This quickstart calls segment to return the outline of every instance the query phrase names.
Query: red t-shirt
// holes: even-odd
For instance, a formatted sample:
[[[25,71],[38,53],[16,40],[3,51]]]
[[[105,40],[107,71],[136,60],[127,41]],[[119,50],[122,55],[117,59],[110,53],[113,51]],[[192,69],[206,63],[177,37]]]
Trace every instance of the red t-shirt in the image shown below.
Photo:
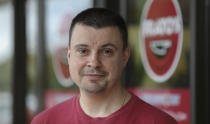
[[[136,96],[132,94],[132,96],[130,100],[122,108],[117,111],[106,117],[103,117],[93,118],[84,113],[84,112],[81,108],[78,101],[78,96],[76,96],[71,99],[57,105],[43,112],[38,115],[32,120],[31,124],[177,124],[177,122],[171,117],[167,114],[156,108],[146,103],[140,99]]]

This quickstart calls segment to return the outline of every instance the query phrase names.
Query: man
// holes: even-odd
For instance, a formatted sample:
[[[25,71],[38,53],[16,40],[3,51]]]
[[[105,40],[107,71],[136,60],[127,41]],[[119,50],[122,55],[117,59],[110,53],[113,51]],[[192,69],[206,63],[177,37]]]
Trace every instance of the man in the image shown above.
[[[31,124],[177,124],[177,122],[171,117],[165,113],[140,100],[139,98],[126,90],[121,84],[121,79],[122,73],[128,61],[130,53],[127,41],[128,37],[126,25],[122,17],[106,9],[98,8],[92,8],[84,11],[77,15],[73,20],[70,28],[69,37],[68,61],[70,73],[73,80],[79,88],[80,94],[77,96],[43,112],[34,118]]]

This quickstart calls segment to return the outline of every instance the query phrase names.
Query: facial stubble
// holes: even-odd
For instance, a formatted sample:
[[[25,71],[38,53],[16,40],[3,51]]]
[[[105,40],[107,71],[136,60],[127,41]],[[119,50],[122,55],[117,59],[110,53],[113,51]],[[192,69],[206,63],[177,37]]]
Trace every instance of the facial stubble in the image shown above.
[[[80,89],[90,93],[94,93],[103,92],[106,88],[108,84],[108,72],[105,71],[100,69],[86,68],[87,69],[83,69],[79,74],[80,77],[79,80],[80,78],[79,83],[79,87]],[[90,74],[97,74],[103,77],[100,78],[102,79],[90,79],[84,80],[86,79],[85,76]]]
[[[81,77],[79,83],[80,81],[80,85],[79,87],[80,89],[86,91],[84,92],[93,93],[98,93],[103,92],[107,89],[108,83],[107,77],[103,80],[82,80],[85,78]]]

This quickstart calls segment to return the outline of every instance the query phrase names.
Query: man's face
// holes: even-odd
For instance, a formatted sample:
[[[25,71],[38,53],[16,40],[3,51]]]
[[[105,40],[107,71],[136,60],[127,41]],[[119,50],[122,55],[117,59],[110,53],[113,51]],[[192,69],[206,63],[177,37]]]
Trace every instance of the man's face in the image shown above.
[[[117,86],[120,86],[120,81],[122,72],[124,67],[125,67],[129,57],[129,48],[126,48],[123,52],[123,42],[118,28],[113,26],[114,27],[106,27],[97,29],[90,26],[85,25],[81,24],[76,24],[73,30],[71,40],[70,46],[68,52],[68,56],[69,68],[71,77],[81,90],[93,93],[101,92],[106,90],[111,89]]]

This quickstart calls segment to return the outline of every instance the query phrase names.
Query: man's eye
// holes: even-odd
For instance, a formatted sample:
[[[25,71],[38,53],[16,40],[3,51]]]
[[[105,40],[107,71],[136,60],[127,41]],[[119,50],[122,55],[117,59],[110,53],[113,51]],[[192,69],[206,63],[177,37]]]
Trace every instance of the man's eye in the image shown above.
[[[83,48],[81,48],[77,50],[78,53],[82,55],[84,55],[88,54],[88,50]]]
[[[107,56],[111,56],[113,54],[113,50],[111,49],[104,49],[103,52],[103,54]]]

